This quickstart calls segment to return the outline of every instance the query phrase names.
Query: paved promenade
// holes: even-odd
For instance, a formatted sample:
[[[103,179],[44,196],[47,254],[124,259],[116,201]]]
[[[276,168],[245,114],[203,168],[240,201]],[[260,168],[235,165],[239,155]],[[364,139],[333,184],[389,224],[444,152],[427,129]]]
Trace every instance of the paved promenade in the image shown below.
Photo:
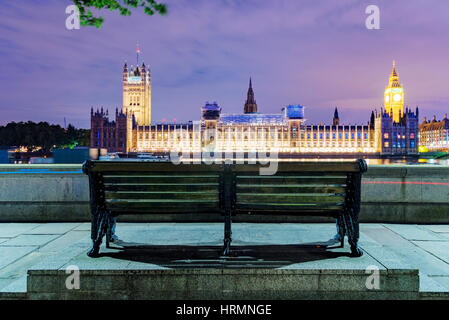
[[[63,269],[70,265],[77,265],[81,270],[122,269],[147,269],[223,267],[228,268],[338,269],[352,269],[363,270],[373,265],[382,270],[389,269],[418,269],[420,277],[420,292],[422,297],[449,297],[449,225],[360,224],[360,246],[365,254],[360,258],[348,257],[349,247],[324,249],[321,245],[335,234],[335,225],[327,223],[315,224],[269,224],[237,223],[233,224],[233,248],[237,256],[225,259],[217,254],[218,246],[222,245],[223,223],[119,223],[116,231],[120,239],[111,249],[101,248],[102,257],[95,259],[88,258],[86,254],[90,243],[90,223],[0,223],[0,293],[16,293],[17,297],[26,292],[26,275],[28,269]]]

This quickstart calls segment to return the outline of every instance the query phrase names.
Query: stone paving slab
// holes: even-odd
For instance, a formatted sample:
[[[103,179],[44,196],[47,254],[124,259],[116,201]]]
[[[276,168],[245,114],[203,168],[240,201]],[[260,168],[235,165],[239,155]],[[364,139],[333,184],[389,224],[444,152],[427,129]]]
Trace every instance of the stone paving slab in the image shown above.
[[[15,279],[10,283],[6,286],[1,289],[0,292],[20,293],[26,293],[27,291],[27,275],[25,275],[17,279]]]
[[[0,293],[3,292],[7,292],[3,290],[5,288],[10,285],[10,284],[18,279],[19,278],[1,278],[0,276]]]
[[[398,263],[405,265],[405,266],[418,269],[425,274],[430,275],[449,275],[449,264],[439,259],[433,255],[417,246],[413,243],[405,239],[398,234],[388,229],[379,228],[379,229],[366,230],[363,235],[370,237],[383,246],[385,250],[372,253],[376,259],[383,261],[384,255],[394,253]],[[449,248],[449,242],[438,242],[446,248]]]
[[[64,234],[80,225],[80,223],[43,223],[36,227],[25,232],[23,233],[26,234],[58,234]]]
[[[449,264],[449,253],[448,246],[442,246],[440,241],[412,241],[414,244],[438,258]]]
[[[0,246],[0,270],[8,265],[25,256],[36,249],[38,247],[34,246],[23,246],[19,247],[13,246],[2,246],[4,245]]]
[[[422,227],[427,229],[433,232],[440,233],[449,233],[449,225],[422,225]]]
[[[442,284],[442,281],[438,278],[447,278],[445,277],[429,277],[429,276],[422,273],[420,273],[420,292],[440,292],[449,293],[449,282],[447,282],[445,286],[444,280]]]
[[[90,231],[73,231],[66,233],[54,240],[39,248],[39,252],[58,252],[73,244],[78,242],[80,240],[85,240],[84,244],[86,242],[90,243]]]
[[[91,223],[80,223],[78,226],[73,229],[73,231],[90,231],[91,227]]]
[[[448,239],[442,235],[431,231],[424,227],[419,225],[392,224],[384,224],[385,227],[391,230],[408,240],[436,241],[448,241]]]
[[[429,277],[432,281],[436,282],[441,285],[441,286],[445,288],[445,292],[449,292],[449,275],[447,276],[435,276]]]
[[[38,235],[22,234],[5,242],[0,245],[3,246],[41,246],[46,244],[59,237],[61,235],[48,235],[44,234],[42,235],[40,234]]]
[[[25,255],[21,258],[12,263],[9,264],[0,270],[0,277],[5,278],[15,278],[20,277],[27,273],[27,270],[32,267],[37,263],[41,261],[50,256],[50,253],[42,253],[37,250],[35,250]]]
[[[0,237],[5,238],[3,237],[10,238],[15,237],[27,231],[30,231],[40,225],[36,223],[0,223]]]
[[[52,254],[47,258],[35,264],[32,268],[34,270],[56,270],[61,268],[78,255],[82,253],[86,254],[87,250],[85,245],[81,246],[77,244],[73,244],[65,248],[56,254]]]

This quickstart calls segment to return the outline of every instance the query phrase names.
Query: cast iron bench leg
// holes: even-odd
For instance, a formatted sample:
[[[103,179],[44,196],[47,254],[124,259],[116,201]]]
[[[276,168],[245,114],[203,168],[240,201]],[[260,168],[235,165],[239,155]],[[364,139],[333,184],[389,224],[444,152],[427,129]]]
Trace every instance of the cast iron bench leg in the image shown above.
[[[336,223],[337,233],[334,238],[335,240],[340,241],[340,245],[343,249],[344,245],[345,229],[345,227],[343,215],[341,215],[337,217]]]
[[[232,240],[231,237],[232,232],[231,229],[231,214],[229,213],[228,215],[227,213],[225,217],[224,240],[223,255],[226,256],[230,254],[230,245]]]
[[[351,256],[355,257],[359,257],[363,255],[363,251],[358,247],[359,231],[359,227],[358,222],[352,215],[352,210],[349,210],[351,211],[345,213],[344,217],[345,223],[345,228],[347,232],[348,236],[348,241],[351,247]]]
[[[112,240],[113,233],[113,229],[115,226],[115,218],[110,215],[108,215],[108,219],[106,235],[106,248],[110,248],[110,243],[111,241],[114,242],[113,238]]]
[[[96,227],[97,228],[93,229],[97,233],[92,235],[93,244],[92,247],[87,254],[90,257],[98,257],[99,255],[99,251],[102,240],[107,231],[108,226],[110,217],[108,212],[104,210],[97,210],[98,213],[96,217],[92,218],[96,220]]]

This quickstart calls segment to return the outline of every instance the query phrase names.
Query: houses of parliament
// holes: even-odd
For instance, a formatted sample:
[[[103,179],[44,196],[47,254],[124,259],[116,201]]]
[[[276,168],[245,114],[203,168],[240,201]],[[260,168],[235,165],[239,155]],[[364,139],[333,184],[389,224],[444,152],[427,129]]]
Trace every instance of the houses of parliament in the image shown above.
[[[281,154],[304,155],[377,155],[381,156],[412,155],[418,154],[419,110],[404,109],[404,90],[399,81],[399,77],[394,63],[384,94],[384,108],[372,112],[366,124],[354,125],[341,124],[337,107],[335,109],[331,124],[308,124],[304,116],[305,111],[303,105],[290,105],[280,108],[280,113],[270,114],[261,113],[255,98],[252,81],[250,78],[247,94],[242,113],[236,114],[225,113],[216,102],[205,104],[201,109],[201,117],[196,121],[189,121],[185,123],[151,123],[151,69],[144,64],[135,67],[125,64],[123,68],[123,104],[121,110],[115,109],[115,120],[110,121],[108,111],[103,109],[91,110],[91,149],[107,149],[107,152],[128,153],[148,152],[153,153],[168,153],[172,151],[200,152],[204,151],[225,152],[270,152],[275,151]]]

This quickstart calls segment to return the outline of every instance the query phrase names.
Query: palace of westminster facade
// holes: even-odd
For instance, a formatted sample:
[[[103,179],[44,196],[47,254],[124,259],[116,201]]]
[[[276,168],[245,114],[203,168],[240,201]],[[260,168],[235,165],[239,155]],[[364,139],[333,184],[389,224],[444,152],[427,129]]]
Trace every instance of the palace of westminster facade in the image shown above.
[[[404,91],[399,81],[394,63],[384,95],[384,107],[378,112],[373,110],[367,125],[341,125],[336,107],[332,125],[315,125],[306,123],[303,105],[291,105],[284,107],[279,114],[267,114],[259,113],[250,78],[246,102],[242,114],[224,114],[217,103],[207,103],[201,110],[201,120],[182,123],[151,123],[151,72],[145,65],[129,68],[125,62],[123,72],[123,110],[116,110],[115,121],[109,121],[107,111],[91,109],[91,149],[105,149],[109,152],[127,153],[134,152],[159,152],[166,153],[174,150],[193,152],[207,151],[224,152],[268,152],[275,151],[288,154],[312,154],[397,155],[411,155],[418,154],[418,135],[419,131],[418,108],[413,112],[410,108],[404,108]]]

